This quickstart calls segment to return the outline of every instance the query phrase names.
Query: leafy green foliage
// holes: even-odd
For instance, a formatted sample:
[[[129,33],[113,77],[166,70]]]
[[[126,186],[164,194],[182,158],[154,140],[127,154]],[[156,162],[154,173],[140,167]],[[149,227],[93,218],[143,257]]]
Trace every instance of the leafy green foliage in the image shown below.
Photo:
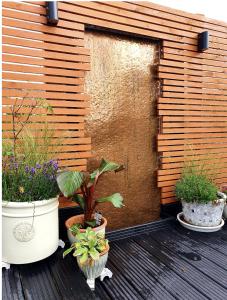
[[[68,254],[73,251],[73,256],[78,257],[81,264],[88,264],[92,265],[94,261],[99,259],[101,253],[106,250],[108,249],[108,240],[104,238],[104,236],[105,235],[94,232],[89,226],[84,233],[78,233],[76,236],[76,242],[72,244],[70,248],[64,251],[63,256],[64,257]]]
[[[59,187],[61,191],[65,197],[70,197],[74,195],[75,191],[76,191],[79,189],[83,182],[84,178],[83,173],[78,171],[64,171],[66,172],[61,172],[57,177],[57,182]]]
[[[114,207],[118,208],[122,208],[120,207],[124,206],[123,203],[123,198],[119,193],[115,193],[110,196],[101,198],[96,200],[99,203],[107,202],[111,202],[112,203]]]
[[[185,167],[181,178],[176,184],[175,191],[177,199],[182,200],[186,202],[207,203],[211,201],[215,201],[217,197],[217,192],[218,190],[216,185],[214,184],[212,179],[207,174],[205,169],[200,167],[196,167],[196,166],[192,164]]]
[[[73,224],[69,229],[74,236],[76,236],[78,234],[79,230],[80,228],[81,230],[82,226],[81,224]]]
[[[100,165],[100,167],[92,173],[91,172],[90,177],[91,181],[94,181],[98,174],[98,176],[99,176],[104,173],[106,172],[115,171],[119,169],[120,169],[121,166],[116,163],[107,161],[108,160],[102,159]]]
[[[73,201],[79,204],[84,211],[84,228],[88,227],[95,227],[95,221],[93,218],[93,214],[96,207],[99,203],[110,202],[112,203],[114,207],[119,208],[123,207],[123,197],[119,193],[115,193],[110,196],[98,199],[95,199],[94,195],[96,186],[100,177],[104,173],[113,171],[117,172],[122,170],[124,166],[102,159],[99,168],[94,171],[90,174],[84,172],[74,171],[66,171],[59,174],[57,178],[57,182],[60,189],[64,196],[68,197],[72,197]]]

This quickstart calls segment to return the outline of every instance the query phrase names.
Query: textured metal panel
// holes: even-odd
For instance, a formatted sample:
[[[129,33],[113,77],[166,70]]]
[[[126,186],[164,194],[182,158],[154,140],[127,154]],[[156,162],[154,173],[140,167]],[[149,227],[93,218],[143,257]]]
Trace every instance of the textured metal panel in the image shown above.
[[[108,219],[108,228],[120,228],[148,222],[159,217],[159,205],[160,201],[157,186],[155,173],[157,157],[154,142],[157,132],[156,101],[155,62],[158,45],[150,41],[134,39],[123,36],[97,32],[87,32],[85,40],[86,46],[91,52],[91,71],[87,72],[86,83],[86,92],[93,97],[91,101],[91,110],[86,122],[87,136],[91,136],[93,157],[88,164],[88,169],[96,167],[102,157],[125,165],[126,170],[117,174],[105,176],[99,183],[97,196],[102,196],[117,192],[123,193],[126,207],[118,211],[107,204],[100,208]]]

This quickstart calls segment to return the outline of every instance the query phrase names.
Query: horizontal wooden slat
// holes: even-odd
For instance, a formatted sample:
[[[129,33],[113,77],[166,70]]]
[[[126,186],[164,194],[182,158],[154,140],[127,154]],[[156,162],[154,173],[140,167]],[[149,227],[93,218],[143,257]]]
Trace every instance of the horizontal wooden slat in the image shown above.
[[[40,41],[44,41],[49,43],[60,44],[70,46],[84,46],[84,40],[82,39],[78,39],[66,38],[68,37],[47,34],[43,34],[40,32],[29,31],[20,29],[18,30],[14,27],[3,27],[2,31],[2,35],[19,37],[28,39]]]
[[[71,70],[55,68],[51,68],[39,66],[20,65],[18,64],[3,63],[2,66],[2,70],[4,71],[8,71],[24,73],[29,73],[42,74],[51,75],[62,76],[58,78],[62,78],[63,75],[65,78],[72,77],[84,77],[85,71],[81,70]]]
[[[2,52],[4,53],[20,55],[32,57],[36,57],[47,58],[58,60],[63,60],[64,62],[68,61],[75,62],[89,62],[89,56],[84,55],[80,55],[72,54],[74,55],[68,54],[66,54],[58,52],[42,50],[30,49],[26,49],[24,48],[5,45],[3,45],[2,48]]]
[[[89,96],[84,94],[69,93],[59,92],[44,92],[25,90],[8,89],[4,89],[2,92],[2,96],[9,97],[19,97],[34,98],[34,97],[50,99],[65,99],[72,100],[72,99],[84,101],[82,100],[89,100]]]
[[[72,78],[68,77],[48,76],[40,74],[41,75],[28,74],[22,73],[2,72],[2,79],[5,80],[10,80],[35,82],[56,83],[64,85],[64,84],[68,84],[77,85],[84,84],[84,78]],[[13,70],[13,69],[14,68],[10,69]]]
[[[220,106],[224,107],[227,106],[227,102],[225,101],[220,100],[214,101],[210,100],[196,99],[192,99],[184,100],[184,104],[182,103],[182,99],[172,98],[164,98],[160,97],[158,100],[159,103],[162,104],[176,104],[189,105],[207,106],[214,106],[214,110],[216,106]]]
[[[46,13],[46,9],[42,9],[42,11],[37,10],[42,7],[36,7],[22,3],[18,3],[14,2],[4,1],[2,7],[3,7],[2,12],[2,16],[6,17],[33,22],[44,24],[46,25],[47,24]],[[84,26],[85,25],[74,22],[70,22],[61,20],[59,20],[58,25],[58,27],[63,28],[71,29],[75,30],[84,31]],[[32,19],[31,16],[31,11],[32,13]]]
[[[75,69],[84,70],[88,70],[90,69],[90,65],[87,63],[81,63],[67,62],[58,60],[54,60],[41,58],[32,57],[18,56],[7,54],[3,54],[2,57],[5,62],[9,62],[16,63],[31,65],[45,66],[59,68]]]
[[[14,89],[21,89],[45,91],[57,91],[62,92],[60,91],[64,90],[64,92],[83,92],[83,86],[79,85],[72,86],[70,85],[58,85],[54,84],[34,83],[30,83],[18,82],[14,81],[12,82],[8,81],[4,81],[2,82],[2,86],[3,88]]]
[[[49,26],[46,25],[29,22],[8,18],[7,18],[3,16],[2,21],[2,25],[4,26],[13,27],[34,31],[45,33],[53,33],[53,29]],[[73,30],[64,29],[56,27],[54,29],[54,34],[57,35],[65,37],[76,38],[84,39],[84,32]]]
[[[34,40],[30,40],[22,38],[13,37],[11,36],[3,35],[2,38],[2,43],[4,44],[18,46],[31,48],[38,49],[43,49],[51,51],[53,51],[62,52],[59,54],[62,55],[61,53],[69,53],[74,55],[76,54],[80,54],[89,55],[89,50],[81,47],[76,47],[61,45],[57,44],[49,43],[45,41]],[[53,52],[48,52],[48,54],[46,54],[46,50],[42,52],[43,55],[51,55],[49,54]],[[72,55],[71,55],[69,60],[73,59],[72,58]],[[26,37],[26,33],[25,31],[25,35]],[[67,61],[67,56],[66,59]]]

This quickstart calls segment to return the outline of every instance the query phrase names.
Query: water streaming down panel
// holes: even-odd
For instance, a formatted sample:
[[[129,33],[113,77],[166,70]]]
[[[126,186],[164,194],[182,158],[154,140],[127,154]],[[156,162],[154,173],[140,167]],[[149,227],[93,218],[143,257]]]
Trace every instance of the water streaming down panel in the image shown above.
[[[126,206],[122,209],[112,208],[111,204],[100,205],[100,209],[108,219],[108,228],[115,229],[145,223],[158,218],[160,200],[156,180],[157,158],[155,143],[157,132],[156,101],[157,83],[155,79],[155,64],[157,60],[158,45],[150,41],[135,39],[119,35],[88,31],[84,42],[91,52],[91,71],[87,72],[86,79],[86,92],[93,97],[90,104],[90,113],[86,121],[86,134],[92,138],[92,149],[93,157],[88,164],[89,170],[97,166],[102,157],[125,165],[125,170],[116,174],[106,174],[100,180],[97,190],[97,196],[106,196],[119,191],[124,197]]]

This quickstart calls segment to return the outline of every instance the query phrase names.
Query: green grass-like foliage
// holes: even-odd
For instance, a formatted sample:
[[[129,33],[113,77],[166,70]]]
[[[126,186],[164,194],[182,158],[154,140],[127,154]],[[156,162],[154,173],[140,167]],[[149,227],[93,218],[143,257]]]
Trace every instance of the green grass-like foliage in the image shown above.
[[[217,199],[217,192],[218,190],[216,186],[213,181],[203,168],[199,168],[192,164],[192,165],[185,167],[182,176],[180,180],[176,183],[175,192],[177,199],[183,201],[192,203],[190,202],[205,204],[209,202]]]
[[[53,132],[49,130],[46,124],[43,129],[38,132],[33,132],[25,128],[17,141],[16,147],[12,147],[12,141],[3,140],[3,148],[2,154],[3,158],[2,171],[2,196],[4,201],[19,202],[28,202],[49,199],[57,196],[59,189],[56,180],[58,169],[58,162],[50,158],[56,155],[55,149],[57,144],[53,145]]]
[[[73,251],[73,256],[78,257],[81,265],[90,264],[88,265],[93,265],[94,261],[99,259],[101,253],[107,249],[108,247],[108,240],[104,238],[104,235],[99,233],[94,232],[89,226],[84,233],[79,233],[75,236],[77,241],[71,245],[71,247],[64,251],[63,256],[64,257],[68,254]]]

